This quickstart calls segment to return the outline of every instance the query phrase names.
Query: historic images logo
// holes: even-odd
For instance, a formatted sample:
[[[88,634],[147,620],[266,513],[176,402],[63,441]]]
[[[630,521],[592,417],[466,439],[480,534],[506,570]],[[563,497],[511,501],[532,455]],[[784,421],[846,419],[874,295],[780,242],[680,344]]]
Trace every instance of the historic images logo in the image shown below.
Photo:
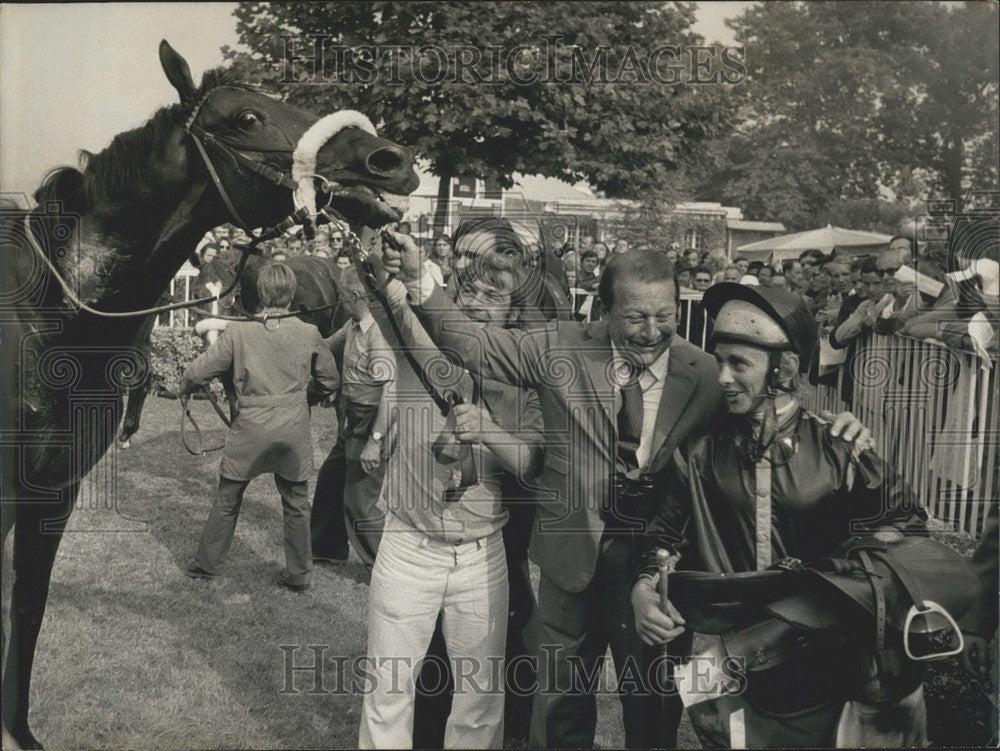
[[[482,47],[467,45],[339,45],[328,34],[308,34],[303,36],[281,35],[281,58],[285,64],[281,84],[303,83],[369,85],[384,77],[389,84],[400,85],[415,81],[428,87],[447,83],[468,83],[488,85],[581,84],[739,84],[746,78],[745,48],[740,46],[720,47],[664,44],[653,47],[628,46],[624,47],[600,46],[593,50],[564,43],[562,35],[547,35],[532,43],[509,47],[494,45]]]

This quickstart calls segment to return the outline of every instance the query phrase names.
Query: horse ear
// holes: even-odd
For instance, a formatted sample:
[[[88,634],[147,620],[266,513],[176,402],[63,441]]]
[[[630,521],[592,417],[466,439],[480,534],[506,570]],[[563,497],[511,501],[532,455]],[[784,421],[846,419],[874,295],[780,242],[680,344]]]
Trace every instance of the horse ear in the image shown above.
[[[78,152],[78,169],[82,172],[86,172],[88,166],[94,154],[84,149],[80,149]]]
[[[182,102],[190,101],[194,96],[196,89],[191,74],[189,66],[182,56],[173,49],[166,40],[162,40],[159,47],[159,55],[162,67],[169,81],[177,91]]]

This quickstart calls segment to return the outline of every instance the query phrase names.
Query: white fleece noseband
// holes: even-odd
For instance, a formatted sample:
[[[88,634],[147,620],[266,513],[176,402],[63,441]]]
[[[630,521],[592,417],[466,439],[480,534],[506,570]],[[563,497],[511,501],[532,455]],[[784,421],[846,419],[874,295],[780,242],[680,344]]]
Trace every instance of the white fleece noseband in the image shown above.
[[[343,129],[350,127],[357,128],[377,137],[377,132],[370,120],[360,112],[349,110],[343,110],[323,117],[310,127],[300,138],[293,153],[292,178],[297,184],[293,197],[296,208],[306,207],[312,220],[316,217],[316,197],[313,177],[316,176],[316,164],[319,150],[332,138]]]

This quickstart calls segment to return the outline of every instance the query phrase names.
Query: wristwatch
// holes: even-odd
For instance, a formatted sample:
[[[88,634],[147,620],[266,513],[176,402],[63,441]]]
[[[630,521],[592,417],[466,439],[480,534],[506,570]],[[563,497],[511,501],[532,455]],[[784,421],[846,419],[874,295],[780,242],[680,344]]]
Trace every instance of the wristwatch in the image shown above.
[[[381,432],[375,431],[371,434],[370,438],[376,442],[380,442],[384,439],[384,435]]]

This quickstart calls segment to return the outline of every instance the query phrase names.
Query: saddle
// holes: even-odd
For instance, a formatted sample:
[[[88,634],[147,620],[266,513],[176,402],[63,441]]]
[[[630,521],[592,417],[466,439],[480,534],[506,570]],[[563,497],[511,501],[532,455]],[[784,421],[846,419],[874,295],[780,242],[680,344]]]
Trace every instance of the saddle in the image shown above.
[[[822,559],[807,563],[787,558],[766,571],[735,574],[675,573],[669,581],[671,599],[694,631],[728,635],[723,639],[732,655],[733,645],[767,652],[776,643],[789,644],[790,634],[809,637],[795,643],[849,646],[855,662],[855,697],[870,702],[884,701],[918,684],[923,673],[919,663],[956,656],[964,646],[957,620],[968,611],[975,595],[976,578],[965,558],[950,548],[928,537],[908,537],[896,533],[852,537]],[[793,651],[783,648],[773,651],[793,660]],[[762,621],[773,621],[768,628],[761,628]]]
[[[881,539],[877,537],[853,537],[840,546],[828,557],[801,567],[799,573],[805,586],[804,591],[769,602],[767,611],[786,622],[813,631],[847,630],[853,633],[872,633],[876,651],[883,649],[888,633],[900,634],[906,657],[919,661],[942,659],[962,652],[961,633],[955,621],[969,610],[976,592],[976,578],[967,560],[949,547],[928,537],[905,537],[897,534],[896,539]],[[955,642],[949,649],[935,634],[949,629]],[[781,564],[795,573],[799,564],[792,560]]]

